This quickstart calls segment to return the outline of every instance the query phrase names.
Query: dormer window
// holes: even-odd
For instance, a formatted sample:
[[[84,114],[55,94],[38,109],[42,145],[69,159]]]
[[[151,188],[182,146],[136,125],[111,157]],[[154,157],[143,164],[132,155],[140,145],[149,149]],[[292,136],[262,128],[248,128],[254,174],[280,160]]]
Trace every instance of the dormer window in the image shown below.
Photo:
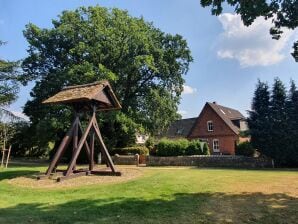
[[[213,122],[211,121],[207,121],[207,129],[209,132],[213,131]]]

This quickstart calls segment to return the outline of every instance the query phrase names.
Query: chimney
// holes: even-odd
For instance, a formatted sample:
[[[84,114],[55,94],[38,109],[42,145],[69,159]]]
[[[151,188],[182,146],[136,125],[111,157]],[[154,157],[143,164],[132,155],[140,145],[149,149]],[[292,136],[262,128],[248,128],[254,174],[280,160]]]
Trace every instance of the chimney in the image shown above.
[[[213,104],[217,104],[217,102],[215,101],[213,101]]]

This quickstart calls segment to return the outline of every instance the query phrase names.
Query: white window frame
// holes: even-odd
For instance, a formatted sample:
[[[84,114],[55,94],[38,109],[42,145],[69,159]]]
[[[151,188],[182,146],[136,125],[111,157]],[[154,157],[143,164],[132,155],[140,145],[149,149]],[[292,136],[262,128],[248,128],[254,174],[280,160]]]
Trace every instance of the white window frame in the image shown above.
[[[213,122],[212,120],[208,121],[207,122],[207,131],[209,132],[213,132],[214,131],[214,127]],[[211,130],[209,124],[211,124],[212,129]]]
[[[213,152],[220,152],[219,141],[218,139],[213,139],[213,143],[212,147],[213,145],[212,149],[213,147]],[[217,145],[214,143],[217,142]],[[215,147],[216,146],[218,147]]]

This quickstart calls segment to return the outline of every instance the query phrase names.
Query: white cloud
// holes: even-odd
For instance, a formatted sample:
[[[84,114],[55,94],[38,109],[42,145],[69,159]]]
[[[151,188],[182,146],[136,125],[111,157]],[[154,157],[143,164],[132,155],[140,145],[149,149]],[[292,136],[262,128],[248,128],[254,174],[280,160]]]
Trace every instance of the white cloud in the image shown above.
[[[19,111],[12,111],[12,112],[14,115],[19,117],[25,120],[26,121],[30,121],[29,117],[27,116],[23,113]]]
[[[183,85],[183,90],[182,94],[193,94],[197,92],[197,89],[189,86],[187,85]]]
[[[271,20],[265,20],[261,17],[257,18],[253,24],[248,27],[244,26],[239,15],[228,13],[224,13],[218,17],[224,30],[220,37],[217,55],[219,58],[230,59],[234,59],[238,61],[242,67],[255,66],[266,66],[278,63],[283,60],[285,56],[289,52],[284,52],[285,48],[293,35],[294,31],[284,30],[284,32],[279,40],[273,40],[270,35],[269,31],[272,26]]]

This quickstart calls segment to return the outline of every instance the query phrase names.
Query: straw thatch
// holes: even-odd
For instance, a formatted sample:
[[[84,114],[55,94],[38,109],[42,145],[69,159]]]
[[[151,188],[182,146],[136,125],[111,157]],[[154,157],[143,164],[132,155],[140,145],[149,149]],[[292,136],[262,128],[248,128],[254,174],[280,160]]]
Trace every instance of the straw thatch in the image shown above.
[[[120,109],[121,106],[112,89],[108,81],[104,80],[104,81],[81,85],[71,86],[63,88],[62,90],[53,96],[42,102],[45,104],[86,104],[96,104],[100,110]]]

